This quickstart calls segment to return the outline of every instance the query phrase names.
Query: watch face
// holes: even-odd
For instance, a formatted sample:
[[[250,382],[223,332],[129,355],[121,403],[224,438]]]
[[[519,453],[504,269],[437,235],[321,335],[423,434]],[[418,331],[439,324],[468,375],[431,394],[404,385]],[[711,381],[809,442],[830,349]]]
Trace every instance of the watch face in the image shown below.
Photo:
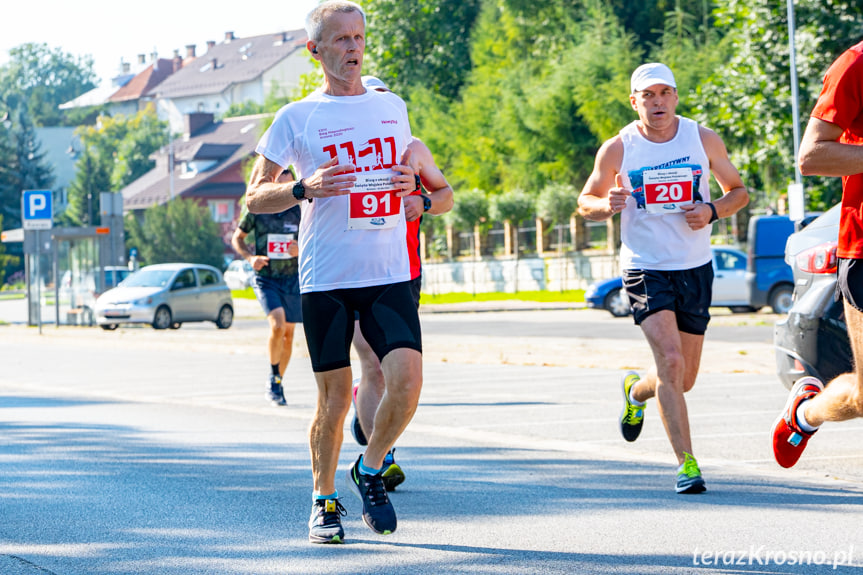
[[[427,211],[431,209],[432,205],[431,199],[427,196],[422,196],[423,200],[423,205],[424,211]]]
[[[296,199],[304,199],[305,195],[305,190],[302,179],[294,183],[292,191],[293,194]]]

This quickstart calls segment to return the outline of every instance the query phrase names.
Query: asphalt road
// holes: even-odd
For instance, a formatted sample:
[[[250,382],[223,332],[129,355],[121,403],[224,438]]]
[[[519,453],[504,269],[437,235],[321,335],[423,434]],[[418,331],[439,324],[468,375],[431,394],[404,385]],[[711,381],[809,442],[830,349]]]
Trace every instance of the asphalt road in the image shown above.
[[[860,573],[863,562],[859,523],[863,491],[863,425],[857,422],[824,426],[795,470],[781,470],[771,459],[768,431],[786,396],[774,375],[759,370],[708,369],[688,397],[695,447],[709,490],[702,496],[678,496],[673,492],[674,464],[654,405],[648,405],[644,432],[635,444],[619,438],[616,420],[620,408],[619,369],[578,367],[575,360],[558,364],[538,352],[532,362],[512,361],[507,348],[526,345],[523,324],[555,324],[550,318],[528,320],[525,311],[491,315],[423,316],[428,346],[422,404],[395,452],[409,478],[392,497],[401,523],[392,537],[377,536],[360,523],[358,502],[344,489],[346,546],[312,546],[306,540],[311,485],[306,432],[316,396],[308,360],[299,348],[287,375],[288,408],[270,407],[263,399],[265,330],[250,327],[221,331],[205,325],[163,332],[141,327],[110,332],[79,328],[46,329],[40,337],[33,328],[0,326],[0,574],[431,573]],[[546,352],[591,341],[591,337],[550,336],[533,337]],[[339,469],[343,472],[360,451],[347,434]],[[462,335],[463,329],[487,321],[490,334]],[[744,328],[767,334],[771,327],[756,319]],[[441,356],[458,357],[468,347],[471,361],[454,361]],[[572,316],[558,312],[559,322],[572,322]],[[608,319],[623,329],[628,321]]]

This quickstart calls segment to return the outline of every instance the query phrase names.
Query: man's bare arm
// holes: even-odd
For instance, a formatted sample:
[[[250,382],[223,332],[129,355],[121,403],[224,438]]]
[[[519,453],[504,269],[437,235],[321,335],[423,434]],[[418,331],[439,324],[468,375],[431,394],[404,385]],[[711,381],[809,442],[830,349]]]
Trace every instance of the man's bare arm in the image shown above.
[[[809,122],[803,136],[799,152],[799,167],[803,175],[815,175],[840,177],[863,173],[863,146],[841,143],[837,141],[844,130],[837,125],[815,118],[810,118]]]
[[[427,191],[433,205],[427,213],[434,215],[440,215],[451,210],[453,206],[453,191],[442,172],[437,165],[431,152],[421,140],[415,138],[410,145],[413,155],[417,162],[418,172],[423,185]]]
[[[748,203],[749,199],[748,193],[737,170],[729,159],[724,143],[720,137],[710,129],[700,126],[699,131],[703,147],[709,159],[711,172],[719,184],[723,192],[722,196],[711,202],[719,218],[730,216],[738,211]],[[707,203],[698,203],[681,207],[685,212],[686,221],[691,230],[699,230],[709,225],[713,212]]]
[[[578,198],[578,213],[586,219],[596,221],[606,220],[622,210],[629,195],[630,191],[624,187],[619,171],[623,158],[623,143],[618,135],[603,144],[596,155],[594,168]]]
[[[723,196],[712,202],[717,211],[717,215],[721,218],[731,216],[747,205],[749,201],[749,195],[737,169],[730,161],[725,145],[721,138],[714,131],[703,128],[706,132],[706,137],[703,139],[710,163],[711,172],[719,184],[723,192]]]
[[[254,164],[246,192],[246,206],[251,213],[279,213],[296,205],[298,202],[293,196],[292,192],[294,181],[280,182],[278,180],[283,171],[283,167],[259,154]]]
[[[278,181],[283,171],[283,167],[259,155],[254,165],[246,194],[246,205],[251,213],[279,213],[296,205],[298,201],[293,197],[293,188],[295,184],[294,180]],[[333,158],[319,166],[311,176],[302,179],[306,198],[310,199],[337,196],[349,194],[356,180],[354,164],[338,164],[338,158]],[[413,172],[409,170],[411,174],[403,176],[393,176],[397,187],[409,187],[408,180],[413,181]]]

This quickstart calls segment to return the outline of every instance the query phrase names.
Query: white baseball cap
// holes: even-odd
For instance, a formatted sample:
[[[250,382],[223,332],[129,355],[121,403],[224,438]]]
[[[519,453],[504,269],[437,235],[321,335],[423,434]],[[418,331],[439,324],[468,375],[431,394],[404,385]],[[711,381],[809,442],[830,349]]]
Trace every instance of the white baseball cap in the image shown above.
[[[676,88],[674,76],[670,68],[663,64],[659,63],[648,63],[640,66],[634,71],[631,77],[631,91],[634,93],[645,89],[656,84],[661,84]]]
[[[388,87],[383,81],[378,78],[374,76],[367,75],[361,77],[362,84],[364,88],[371,89],[381,89],[389,91]]]

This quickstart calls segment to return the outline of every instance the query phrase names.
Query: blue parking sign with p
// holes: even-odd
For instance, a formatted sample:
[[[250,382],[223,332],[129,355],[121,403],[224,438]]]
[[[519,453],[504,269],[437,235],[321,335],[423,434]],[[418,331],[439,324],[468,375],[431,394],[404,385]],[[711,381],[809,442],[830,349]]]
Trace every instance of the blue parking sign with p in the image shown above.
[[[53,223],[52,194],[51,190],[25,190],[22,194],[22,227],[26,230],[50,229]]]

